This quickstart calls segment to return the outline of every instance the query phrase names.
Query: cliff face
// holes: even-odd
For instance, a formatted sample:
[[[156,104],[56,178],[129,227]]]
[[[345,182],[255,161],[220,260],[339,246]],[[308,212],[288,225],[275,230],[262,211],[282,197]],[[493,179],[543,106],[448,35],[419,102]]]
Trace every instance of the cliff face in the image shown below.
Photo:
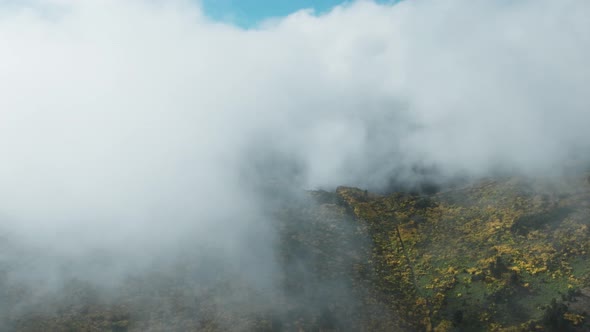
[[[340,187],[334,192],[312,191],[304,198],[285,203],[271,212],[276,234],[276,268],[271,286],[258,288],[242,282],[240,276],[211,273],[212,282],[204,283],[193,275],[195,270],[213,267],[191,259],[189,255],[166,271],[159,270],[128,281],[107,298],[95,287],[80,281],[68,283],[56,299],[40,301],[24,314],[9,309],[0,316],[8,330],[31,331],[49,330],[60,331],[217,331],[221,330],[256,331],[537,331],[586,331],[590,329],[590,183],[583,177],[557,181],[538,181],[518,179],[498,179],[481,181],[466,187],[426,196],[400,193],[378,195],[356,188]],[[3,289],[3,294],[15,300],[28,296],[22,289]]]

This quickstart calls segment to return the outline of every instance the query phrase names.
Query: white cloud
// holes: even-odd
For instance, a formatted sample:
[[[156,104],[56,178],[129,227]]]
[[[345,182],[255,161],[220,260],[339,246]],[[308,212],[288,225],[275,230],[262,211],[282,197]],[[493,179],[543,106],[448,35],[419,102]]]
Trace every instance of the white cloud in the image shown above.
[[[240,252],[239,236],[256,218],[256,200],[241,176],[281,176],[294,170],[288,167],[244,173],[254,160],[274,155],[299,165],[301,186],[316,187],[344,184],[379,186],[395,174],[410,178],[413,165],[435,165],[445,174],[485,175],[498,168],[528,172],[545,172],[556,168],[577,149],[588,151],[589,146],[590,26],[590,3],[584,0],[528,1],[415,0],[387,6],[363,1],[340,7],[318,18],[305,11],[262,24],[258,29],[245,30],[206,19],[196,5],[183,1],[38,1],[0,7],[0,158],[0,227],[52,250],[110,248],[141,251],[153,245],[173,246],[190,233],[192,241],[212,243]]]

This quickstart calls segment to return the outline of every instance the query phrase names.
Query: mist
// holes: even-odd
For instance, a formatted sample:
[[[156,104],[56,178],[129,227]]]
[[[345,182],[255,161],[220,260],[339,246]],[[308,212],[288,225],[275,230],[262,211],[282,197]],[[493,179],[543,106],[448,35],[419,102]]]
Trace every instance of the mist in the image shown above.
[[[565,174],[572,168],[587,167],[590,145],[590,65],[590,3],[584,0],[530,1],[409,0],[385,5],[363,0],[345,4],[319,16],[308,9],[246,29],[208,19],[195,1],[96,1],[41,0],[24,2],[0,1],[0,157],[0,234],[8,244],[0,259],[13,267],[7,278],[13,282],[30,282],[40,292],[55,287],[71,276],[110,287],[130,275],[191,252],[213,252],[218,265],[239,270],[246,283],[262,286],[273,283],[276,270],[274,247],[277,236],[267,209],[273,188],[280,185],[288,190],[333,189],[340,184],[380,190],[393,182],[411,185],[425,179],[442,183],[456,177],[481,177],[499,173],[546,175]],[[87,261],[92,254],[110,257],[99,269]],[[30,264],[20,262],[28,256],[35,257]],[[419,169],[437,170],[426,174]]]

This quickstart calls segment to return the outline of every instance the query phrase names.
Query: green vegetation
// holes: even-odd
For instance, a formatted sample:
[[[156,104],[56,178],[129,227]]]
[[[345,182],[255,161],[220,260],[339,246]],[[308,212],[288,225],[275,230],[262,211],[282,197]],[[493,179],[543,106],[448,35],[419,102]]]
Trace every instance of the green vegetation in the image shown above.
[[[221,330],[258,331],[534,331],[589,331],[590,325],[590,184],[581,179],[572,179],[565,183],[544,183],[514,179],[485,180],[467,187],[425,196],[400,193],[377,195],[357,188],[341,187],[334,192],[311,191],[308,199],[283,206],[273,212],[278,237],[276,247],[279,270],[275,275],[280,297],[275,289],[267,293],[252,289],[238,277],[221,280],[206,287],[187,277],[180,278],[177,273],[129,281],[115,299],[102,301],[90,285],[74,284],[64,291],[78,300],[55,305],[55,310],[8,320],[13,330],[24,331],[217,331]]]
[[[510,179],[499,181],[485,181],[473,186],[425,197],[397,194],[380,197],[368,196],[361,190],[353,188],[339,188],[337,192],[350,208],[359,221],[368,225],[375,244],[373,249],[378,277],[374,283],[386,294],[392,294],[388,302],[394,310],[398,310],[409,325],[419,330],[451,331],[478,330],[501,331],[581,331],[589,329],[588,314],[590,307],[582,308],[573,304],[585,297],[579,290],[590,290],[588,254],[590,250],[590,193],[587,183],[573,181],[558,191],[554,188],[532,188],[528,182]]]

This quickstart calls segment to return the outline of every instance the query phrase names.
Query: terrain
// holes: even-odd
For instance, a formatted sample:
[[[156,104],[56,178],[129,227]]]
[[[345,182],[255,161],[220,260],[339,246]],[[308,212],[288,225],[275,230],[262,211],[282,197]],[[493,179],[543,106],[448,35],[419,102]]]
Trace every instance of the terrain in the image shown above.
[[[115,289],[105,290],[84,280],[71,280],[53,294],[33,300],[28,287],[8,284],[5,277],[10,266],[1,266],[0,294],[3,298],[0,322],[5,331],[421,331],[590,331],[590,178],[586,174],[557,179],[491,178],[429,194],[394,192],[378,194],[352,187],[339,187],[334,192],[312,191],[269,208],[277,236],[275,243],[277,269],[272,285],[255,286],[212,262],[205,263],[188,252],[163,268],[158,266],[140,276],[130,277]],[[194,276],[203,269],[211,270],[207,281]]]

